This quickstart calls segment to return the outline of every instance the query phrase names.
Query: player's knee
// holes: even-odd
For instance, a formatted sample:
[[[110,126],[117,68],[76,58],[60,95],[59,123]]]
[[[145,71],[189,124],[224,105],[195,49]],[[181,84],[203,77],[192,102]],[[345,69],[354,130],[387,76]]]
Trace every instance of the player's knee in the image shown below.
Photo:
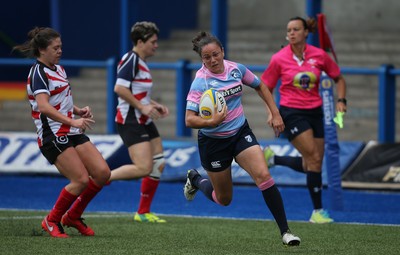
[[[222,198],[220,202],[223,206],[227,206],[230,205],[230,204],[232,200],[231,198]]]
[[[77,178],[71,179],[71,185],[72,189],[78,193],[79,194],[88,186],[89,182],[89,176],[87,175],[82,175],[78,177]]]
[[[251,176],[256,184],[258,185],[272,178],[272,177],[268,169],[264,169],[260,168],[259,171],[255,171]]]
[[[317,169],[321,168],[322,164],[322,157],[317,153],[311,155],[305,159],[305,164],[307,168],[305,169]]]
[[[96,175],[100,176],[99,177],[99,178],[106,179],[108,180],[110,176],[110,174],[111,172],[109,167],[107,163],[105,161],[104,164],[103,164],[96,169]]]
[[[137,171],[138,171],[144,176],[149,176],[152,171],[152,167],[151,164],[149,165],[146,164],[146,165],[137,164],[136,167],[137,167]]]
[[[111,176],[111,172],[107,164],[105,164],[105,165],[98,169],[98,170],[95,176],[92,176],[96,183],[102,186],[109,180]]]
[[[86,188],[89,183],[89,177],[88,175],[84,175],[82,176],[78,179],[77,180],[78,185],[79,185]]]
[[[311,161],[308,165],[307,163],[308,169],[320,169],[322,166],[322,160],[319,160],[318,159]]]
[[[153,158],[153,165],[152,170],[150,174],[150,177],[157,179],[159,179],[160,178],[165,166],[165,159],[163,154],[162,153],[155,155]]]
[[[215,197],[217,198],[217,203],[223,206],[227,206],[230,205],[231,201],[232,201],[232,197],[230,196],[224,195],[219,196]]]

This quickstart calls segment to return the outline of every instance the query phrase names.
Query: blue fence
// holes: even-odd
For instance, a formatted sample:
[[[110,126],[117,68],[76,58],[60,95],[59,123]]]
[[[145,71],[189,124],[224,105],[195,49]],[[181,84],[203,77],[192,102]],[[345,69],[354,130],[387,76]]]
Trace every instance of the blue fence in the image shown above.
[[[341,72],[345,75],[370,75],[377,76],[379,82],[378,86],[379,92],[379,112],[378,135],[378,141],[382,143],[395,141],[395,114],[396,104],[395,100],[396,90],[396,84],[395,79],[396,75],[400,75],[400,69],[396,69],[391,65],[383,65],[377,68],[357,68],[347,67],[341,68]],[[176,136],[191,136],[191,131],[185,127],[185,122],[184,118],[185,114],[185,99],[191,83],[191,72],[200,68],[200,64],[195,64],[184,61],[178,61],[180,62],[170,64],[166,63],[162,64],[156,63],[149,63],[149,67],[152,69],[164,69],[169,66],[169,69],[176,69],[177,73],[177,81],[176,85],[177,95],[177,118],[176,122],[177,130]],[[248,65],[247,67],[254,72],[263,72],[267,66],[263,65]]]
[[[379,103],[378,136],[379,143],[391,143],[395,142],[395,122],[396,102],[395,98],[396,94],[396,76],[400,75],[400,69],[396,69],[391,65],[383,65],[376,68],[358,68],[344,67],[340,69],[344,75],[369,75],[378,77]],[[191,130],[185,126],[185,120],[186,96],[192,81],[192,72],[200,68],[200,63],[191,63],[185,60],[169,63],[149,63],[149,68],[156,70],[176,70],[176,103],[177,107],[176,120],[176,137],[186,137],[191,136]],[[116,68],[116,61],[112,58],[104,61],[64,60],[59,63],[64,66],[77,67],[94,67],[105,68],[107,71],[107,133],[115,133],[114,115],[116,104],[117,103],[114,88]],[[35,60],[29,59],[11,59],[0,58],[0,65],[11,66],[17,66],[32,65]],[[263,72],[267,66],[263,65],[248,65],[247,67],[254,72]]]

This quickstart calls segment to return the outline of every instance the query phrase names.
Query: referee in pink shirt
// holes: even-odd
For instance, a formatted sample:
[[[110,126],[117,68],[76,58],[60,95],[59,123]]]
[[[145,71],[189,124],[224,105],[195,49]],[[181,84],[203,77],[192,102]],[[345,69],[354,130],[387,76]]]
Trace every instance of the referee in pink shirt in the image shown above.
[[[314,208],[310,219],[311,223],[330,223],[334,221],[329,215],[327,211],[323,209],[321,191],[322,193],[322,177],[321,173],[324,154],[324,133],[322,100],[319,93],[319,82],[321,76],[324,72],[335,81],[337,89],[337,97],[336,112],[346,112],[346,84],[338,66],[326,52],[321,49],[306,43],[307,35],[316,28],[316,22],[312,19],[306,20],[300,17],[293,17],[287,24],[287,39],[289,44],[273,55],[267,69],[263,72],[261,79],[272,92],[280,78],[281,84],[279,89],[280,97],[280,113],[285,124],[284,134],[295,148],[300,152],[302,157],[278,156],[268,147],[263,151],[269,166],[278,165],[284,165],[307,175],[307,185]]]

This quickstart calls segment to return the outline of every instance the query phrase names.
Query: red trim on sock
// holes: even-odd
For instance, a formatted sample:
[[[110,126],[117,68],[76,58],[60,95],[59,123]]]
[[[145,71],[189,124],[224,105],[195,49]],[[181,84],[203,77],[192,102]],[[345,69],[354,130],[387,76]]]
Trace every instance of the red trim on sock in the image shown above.
[[[141,195],[139,205],[138,211],[136,212],[140,214],[149,213],[150,211],[151,204],[160,181],[149,177],[146,177],[142,179],[141,188]]]
[[[58,198],[53,208],[50,212],[48,217],[48,221],[53,222],[60,222],[62,217],[72,204],[77,198],[78,196],[73,195],[64,188],[63,188],[60,193]]]
[[[89,178],[89,183],[87,187],[86,188],[76,200],[69,211],[68,212],[69,217],[72,219],[76,219],[80,218],[89,203],[98,193],[102,188],[95,184],[93,180]]]

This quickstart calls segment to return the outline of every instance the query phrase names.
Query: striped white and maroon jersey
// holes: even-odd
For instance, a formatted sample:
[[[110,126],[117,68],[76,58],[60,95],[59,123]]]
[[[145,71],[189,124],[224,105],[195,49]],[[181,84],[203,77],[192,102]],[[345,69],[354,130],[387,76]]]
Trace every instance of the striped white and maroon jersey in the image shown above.
[[[153,85],[151,73],[146,63],[133,51],[129,51],[123,56],[118,65],[117,72],[117,78],[115,86],[119,85],[127,88],[131,91],[132,95],[144,105],[147,105],[151,103],[151,92]],[[137,123],[146,125],[152,122],[152,119],[148,116],[143,114],[137,109],[136,109],[123,99],[118,97],[117,113],[116,114],[115,121],[120,124],[131,123]]]
[[[41,93],[47,93],[49,96],[49,103],[62,114],[70,118],[74,118],[73,110],[74,106],[71,92],[71,88],[65,71],[63,67],[57,64],[53,70],[42,63],[38,61],[31,67],[28,77],[27,88],[28,99],[31,105],[32,112],[31,114],[37,129],[38,141],[39,147],[46,143],[55,139],[55,137],[78,134],[82,133],[79,128],[72,127],[53,120],[40,112],[36,101],[35,96]]]

